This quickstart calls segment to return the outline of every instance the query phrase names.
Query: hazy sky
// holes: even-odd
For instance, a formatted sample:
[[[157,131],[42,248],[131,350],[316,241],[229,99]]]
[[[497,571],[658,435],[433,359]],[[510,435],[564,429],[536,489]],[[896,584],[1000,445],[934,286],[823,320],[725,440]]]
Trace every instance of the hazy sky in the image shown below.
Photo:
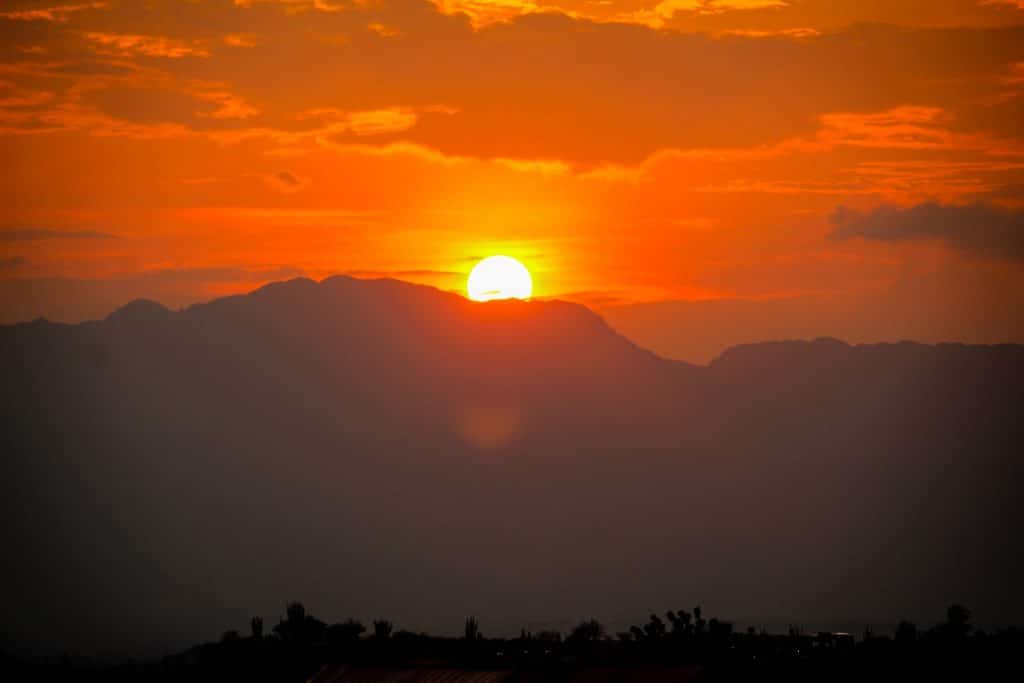
[[[520,0],[152,0],[142,1],[6,0],[0,12],[0,316],[3,323],[43,315],[68,320],[97,317],[139,295],[176,306],[295,275],[382,274],[459,290],[475,259],[495,252],[517,256],[533,271],[536,295],[568,298],[595,306],[710,299],[814,302],[789,313],[795,335],[816,334],[815,322],[851,308],[842,325],[819,330],[855,338],[898,336],[1024,341],[1019,312],[1024,282],[1024,2],[1009,0],[566,0],[555,3]],[[665,327],[676,308],[646,308],[637,335]]]

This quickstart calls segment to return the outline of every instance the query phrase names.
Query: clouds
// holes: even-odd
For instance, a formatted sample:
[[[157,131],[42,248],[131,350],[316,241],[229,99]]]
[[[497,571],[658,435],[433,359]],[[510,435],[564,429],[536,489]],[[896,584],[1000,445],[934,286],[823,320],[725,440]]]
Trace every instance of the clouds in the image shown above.
[[[1023,0],[945,0],[940,3],[917,0],[889,0],[885,2],[866,2],[860,0],[491,0],[431,0],[441,11],[451,14],[464,14],[479,28],[510,21],[524,15],[559,12],[600,23],[631,23],[656,29],[719,34],[750,30],[780,35],[790,30],[810,28],[820,33],[857,23],[884,23],[908,25],[988,27],[1013,24],[1018,21],[1017,12],[1024,8]]]
[[[906,208],[884,205],[869,212],[856,212],[840,206],[830,217],[835,226],[832,237],[840,241],[856,238],[886,242],[902,242],[920,240],[941,240],[956,249],[991,258],[1024,262],[1024,211],[1017,211],[990,204],[946,205],[929,202]]]
[[[613,292],[624,301],[674,297],[751,296],[874,288],[936,255],[995,266],[1010,247],[984,247],[969,237],[931,236],[958,248],[934,250],[924,239],[827,239],[840,228],[827,217],[840,203],[868,221],[877,207],[966,206],[990,201],[1018,207],[1024,178],[1024,13],[1012,5],[960,0],[929,4],[926,17],[921,0],[864,3],[852,0],[485,0],[354,2],[347,0],[158,0],[113,2],[9,0],[0,11],[0,224],[86,231],[119,225],[131,239],[0,238],[1,257],[26,259],[13,273],[42,278],[130,278],[133,273],[228,263],[249,267],[280,260],[321,276],[340,271],[395,272],[414,279],[457,271],[464,256],[510,250],[532,262],[541,296],[567,295],[593,302],[592,292]],[[227,287],[214,279],[191,292]],[[453,275],[424,280],[449,287]]]
[[[0,270],[7,270],[16,268],[26,264],[26,261],[20,257],[13,257],[9,258],[0,258]]]
[[[507,21],[523,15],[538,11],[539,6],[531,0],[430,0],[436,5],[438,10],[446,14],[463,14],[469,17],[475,27],[485,27],[496,22]]]
[[[232,0],[234,5],[241,8],[251,8],[260,4],[269,4],[281,6],[290,14],[311,11],[333,13],[341,12],[350,5],[345,2],[326,0]]]
[[[924,149],[951,145],[980,147],[975,122],[997,123],[1003,134],[1015,130],[1010,111],[995,117],[974,103],[1006,95],[1013,64],[1024,62],[1024,30],[989,32],[912,30],[866,25],[827,33],[806,25],[736,24],[717,33],[726,39],[571,18],[557,13],[534,13],[474,31],[463,16],[443,16],[421,1],[399,0],[386,6],[365,5],[337,13],[315,3],[154,3],[146,12],[118,4],[100,12],[104,21],[77,13],[64,31],[44,30],[26,39],[12,33],[12,49],[45,49],[47,54],[30,59],[21,52],[4,65],[27,96],[50,98],[33,109],[0,106],[3,130],[24,133],[82,128],[144,139],[199,133],[220,141],[268,140],[272,145],[309,130],[303,145],[338,135],[391,136],[452,156],[559,161],[570,165],[635,164],[661,150],[766,145],[808,133],[820,122],[836,144]],[[790,3],[736,1],[673,4],[680,11],[714,17],[790,11]],[[116,111],[103,91],[133,88],[136,106]],[[159,94],[158,90],[199,100],[190,110]],[[70,68],[119,70],[115,73],[70,77]],[[978,93],[952,90],[948,81],[965,82]],[[868,119],[876,111],[902,119]],[[959,130],[945,128],[955,118]]]
[[[161,57],[175,59],[186,57],[209,57],[211,52],[194,42],[188,42],[160,36],[94,32],[86,32],[83,37],[95,44],[95,49],[99,54],[112,56],[123,57],[139,55],[151,57]]]
[[[61,231],[46,229],[5,229],[0,231],[0,243],[27,242],[46,240],[102,240],[117,239],[118,235],[94,231]]]
[[[465,15],[478,29],[513,20],[518,17],[543,13],[561,13],[599,23],[630,23],[656,29],[718,34],[749,31],[778,35],[797,29],[828,31],[858,23],[886,23],[906,25],[951,26],[995,26],[1012,24],[1020,20],[1015,14],[1024,7],[1021,0],[948,0],[938,3],[915,0],[889,0],[885,2],[865,2],[861,0],[491,0],[431,0],[444,14]]]
[[[251,268],[232,266],[218,266],[148,270],[134,275],[101,279],[53,277],[0,278],[0,325],[43,317],[55,321],[66,322],[105,318],[112,311],[136,299],[150,299],[172,308],[179,308],[218,296],[249,291],[265,283],[300,277],[305,273],[295,267],[258,265]],[[7,265],[0,261],[0,267]]]
[[[67,22],[72,14],[92,9],[102,9],[109,5],[105,2],[93,2],[91,3],[69,4],[20,9],[0,12],[0,18],[18,21],[34,21]]]
[[[290,171],[284,170],[262,176],[264,181],[272,188],[280,192],[287,193],[292,193],[300,191],[309,183],[308,179],[300,177]]]
[[[689,13],[699,15],[713,15],[740,10],[747,10],[778,9],[787,7],[790,3],[783,0],[663,0],[652,8],[639,10],[625,15],[621,18],[655,28],[662,28],[670,24],[677,15],[683,15]]]
[[[419,119],[419,114],[415,109],[407,107],[391,107],[382,109],[354,111],[345,111],[335,108],[313,108],[297,114],[296,119],[302,121],[315,121],[326,125],[321,135],[349,133],[359,136],[365,136],[404,132],[414,127]],[[452,112],[444,107],[431,107],[430,111]]]
[[[227,45],[238,48],[252,48],[258,46],[258,38],[251,34],[237,33],[229,33],[222,37],[223,42]]]

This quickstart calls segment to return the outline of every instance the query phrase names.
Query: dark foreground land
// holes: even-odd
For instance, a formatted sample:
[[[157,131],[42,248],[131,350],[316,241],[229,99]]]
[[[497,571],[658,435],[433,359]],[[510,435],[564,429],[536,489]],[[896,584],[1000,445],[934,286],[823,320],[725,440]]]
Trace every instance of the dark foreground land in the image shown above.
[[[664,359],[634,345],[584,306],[554,301],[473,303],[455,294],[395,281],[333,277],[320,282],[298,279],[177,311],[139,300],[100,321],[71,325],[37,322],[0,328],[1,424],[5,425],[0,471],[0,565],[0,648],[9,652],[152,652],[163,643],[193,643],[233,626],[219,641],[148,662],[3,660],[0,679],[189,680],[765,680],[982,679],[1021,680],[1019,632],[979,633],[962,609],[941,617],[941,601],[963,600],[990,624],[1020,624],[1024,609],[1019,557],[1024,557],[1024,347],[898,344],[852,346],[836,340],[780,341],[731,348],[706,367]],[[407,625],[445,623],[438,615],[622,614],[636,604],[677,607],[680,594],[696,596],[725,615],[752,614],[776,623],[784,615],[928,615],[942,624],[898,628],[898,635],[745,632],[696,611],[661,613],[621,635],[588,621],[569,634],[525,633],[514,639],[483,637],[472,620],[461,639],[402,632]],[[401,615],[400,624],[323,623],[295,605],[281,621],[246,622],[298,593],[322,614]]]
[[[285,282],[178,311],[140,300],[99,321],[65,326],[42,321],[0,328],[0,425],[0,547],[9,550],[0,564],[0,649],[12,652],[159,652],[163,643],[189,644],[237,627],[246,636],[250,614],[268,614],[268,637],[283,600],[298,594],[321,615],[396,615],[399,627],[450,623],[451,615],[629,615],[703,600],[722,616],[756,615],[784,631],[790,615],[879,615],[939,620],[944,605],[955,600],[971,606],[984,624],[1021,624],[1024,606],[1019,557],[1024,557],[1024,346],[886,344],[853,346],[834,340],[768,342],[730,349],[707,367],[659,358],[618,334],[589,308],[555,301],[473,303],[458,295],[396,281],[337,278]],[[653,658],[621,645],[608,658]]]
[[[259,617],[252,619],[249,636],[228,630],[218,642],[199,645],[181,653],[147,661],[102,661],[71,657],[24,659],[5,656],[0,663],[2,680],[136,680],[181,681],[186,680],[434,683],[544,681],[605,682],[615,681],[894,680],[1023,680],[1024,631],[1014,628],[988,633],[971,627],[969,610],[955,604],[948,609],[945,621],[925,631],[906,621],[897,624],[894,635],[831,633],[805,633],[795,626],[786,634],[734,630],[730,622],[704,618],[700,607],[650,616],[648,622],[612,636],[596,619],[582,622],[566,636],[558,632],[522,633],[516,638],[486,638],[473,618],[467,619],[463,638],[441,637],[394,630],[390,621],[375,621],[370,629],[354,619],[329,625],[308,614],[300,603],[291,603],[284,618],[267,634]]]

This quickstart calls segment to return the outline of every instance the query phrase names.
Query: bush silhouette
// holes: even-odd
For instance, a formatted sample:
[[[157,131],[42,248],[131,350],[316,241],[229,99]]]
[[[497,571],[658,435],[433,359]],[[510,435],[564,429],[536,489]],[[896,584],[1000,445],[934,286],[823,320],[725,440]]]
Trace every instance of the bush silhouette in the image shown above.
[[[373,622],[374,632],[374,637],[380,640],[388,639],[393,631],[393,625],[391,621],[383,620],[376,620]]]
[[[252,638],[258,640],[263,638],[263,619],[257,616],[251,617],[250,624],[251,634]]]
[[[482,635],[480,632],[478,622],[475,617],[470,617],[466,619],[464,629],[464,637],[466,641],[471,642],[482,639]]]

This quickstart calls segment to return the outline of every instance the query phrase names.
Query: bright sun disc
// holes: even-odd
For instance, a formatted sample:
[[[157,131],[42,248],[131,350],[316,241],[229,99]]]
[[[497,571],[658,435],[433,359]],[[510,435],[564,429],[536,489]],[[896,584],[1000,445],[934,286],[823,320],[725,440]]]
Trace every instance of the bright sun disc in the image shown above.
[[[532,293],[532,279],[526,267],[516,259],[500,255],[485,258],[475,266],[469,275],[467,289],[469,298],[475,301],[484,301],[513,298],[520,299],[529,299]]]

